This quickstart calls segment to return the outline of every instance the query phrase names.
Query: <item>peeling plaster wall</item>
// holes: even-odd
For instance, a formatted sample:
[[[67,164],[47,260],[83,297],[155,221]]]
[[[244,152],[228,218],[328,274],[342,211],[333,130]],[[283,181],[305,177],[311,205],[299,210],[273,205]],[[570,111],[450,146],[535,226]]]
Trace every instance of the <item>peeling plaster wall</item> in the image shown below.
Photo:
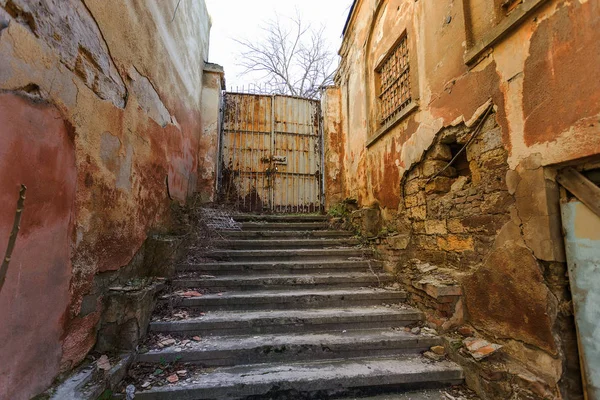
[[[201,135],[203,71],[208,52],[210,21],[204,1],[182,2],[174,15],[177,1],[111,0],[0,0],[0,173],[0,190],[3,206],[0,212],[0,245],[5,247],[13,220],[19,184],[24,182],[29,188],[18,241],[0,298],[0,351],[4,357],[0,366],[0,398],[28,399],[46,388],[61,371],[67,371],[82,360],[95,343],[97,325],[102,312],[102,293],[92,293],[94,275],[107,271],[117,271],[130,262],[151,231],[164,231],[168,226],[170,201],[184,202],[194,192],[205,189],[197,177]],[[83,298],[93,298],[82,309]]]
[[[519,395],[550,397],[576,398],[580,392],[574,336],[559,212],[558,189],[554,177],[554,165],[600,154],[600,47],[600,2],[544,0],[496,40],[474,62],[467,64],[465,58],[473,43],[481,42],[506,21],[517,21],[516,14],[490,14],[491,3],[472,0],[413,1],[401,0],[357,0],[346,30],[340,53],[342,59],[336,78],[336,88],[329,89],[324,99],[340,97],[339,115],[325,115],[326,139],[337,145],[328,147],[328,159],[341,161],[341,165],[329,166],[326,174],[342,181],[342,193],[326,194],[333,198],[355,197],[363,207],[379,207],[386,232],[395,232],[393,237],[381,240],[380,249],[398,272],[411,274],[405,267],[416,258],[448,269],[448,277],[462,288],[466,306],[439,323],[440,328],[467,322],[492,340],[501,341],[510,360],[502,383],[479,380],[476,389],[485,397]],[[472,179],[468,202],[487,202],[491,192],[477,182],[482,171],[491,178],[498,178],[498,195],[508,200],[495,206],[491,216],[500,223],[476,225],[483,203],[467,209],[463,217],[471,220],[473,231],[448,232],[465,227],[447,225],[449,216],[439,212],[440,188],[424,185],[407,194],[416,170],[421,173],[434,165],[428,156],[442,136],[462,125],[470,134],[488,104],[492,104],[495,129],[483,131],[485,148],[491,139],[504,153],[500,169],[484,171],[490,165],[479,145],[468,151],[468,164]],[[404,31],[408,35],[412,99],[419,105],[376,141],[369,143],[378,130],[375,68]],[[509,319],[515,316],[493,306],[531,295],[535,300],[520,322]],[[446,192],[459,176],[455,174],[441,184]],[[522,254],[522,271],[511,267],[518,265],[514,254]],[[516,283],[509,291],[503,285],[510,278]],[[445,197],[451,207],[458,197]],[[443,159],[434,166],[438,170],[444,166]],[[447,238],[457,232],[462,240]],[[326,120],[339,121],[340,129]],[[485,238],[474,230],[486,230]],[[537,317],[534,326],[526,319]],[[407,200],[414,209],[407,209]]]

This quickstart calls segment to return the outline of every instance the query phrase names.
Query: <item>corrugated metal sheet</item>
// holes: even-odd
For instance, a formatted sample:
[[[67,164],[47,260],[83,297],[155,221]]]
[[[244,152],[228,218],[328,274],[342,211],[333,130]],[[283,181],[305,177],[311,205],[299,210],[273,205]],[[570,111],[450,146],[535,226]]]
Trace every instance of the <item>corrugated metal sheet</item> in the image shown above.
[[[321,180],[322,138],[320,122],[320,105],[318,101],[294,97],[233,93],[226,93],[224,101],[220,182],[220,200],[233,205],[240,210],[257,212],[270,211],[285,213],[306,213],[321,211],[322,193]]]
[[[565,233],[565,241],[570,283],[573,300],[583,374],[584,389],[588,399],[600,399],[600,218],[582,203],[574,199],[568,202],[562,201],[561,208],[563,226]]]

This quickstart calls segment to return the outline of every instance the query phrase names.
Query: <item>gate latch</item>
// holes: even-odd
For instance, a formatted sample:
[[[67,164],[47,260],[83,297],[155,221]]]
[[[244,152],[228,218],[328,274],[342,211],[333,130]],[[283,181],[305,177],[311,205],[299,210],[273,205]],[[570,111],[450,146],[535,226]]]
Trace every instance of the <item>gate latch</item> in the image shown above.
[[[271,161],[276,164],[285,165],[287,165],[287,157],[285,156],[272,156]]]

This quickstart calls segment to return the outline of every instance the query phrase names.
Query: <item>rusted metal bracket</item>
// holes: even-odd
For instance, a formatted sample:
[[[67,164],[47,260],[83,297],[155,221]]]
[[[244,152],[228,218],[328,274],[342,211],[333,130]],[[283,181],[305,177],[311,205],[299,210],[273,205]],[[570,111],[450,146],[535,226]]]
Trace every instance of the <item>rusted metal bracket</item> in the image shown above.
[[[583,175],[572,167],[568,167],[560,171],[557,176],[557,181],[593,212],[600,217],[600,187],[597,186]]]

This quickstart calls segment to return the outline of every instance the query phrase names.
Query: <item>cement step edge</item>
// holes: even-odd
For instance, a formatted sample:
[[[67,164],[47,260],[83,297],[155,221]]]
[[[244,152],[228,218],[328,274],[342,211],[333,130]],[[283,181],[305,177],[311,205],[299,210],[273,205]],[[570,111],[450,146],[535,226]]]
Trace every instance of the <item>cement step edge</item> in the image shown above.
[[[333,330],[344,330],[400,327],[417,323],[423,319],[423,314],[418,310],[408,307],[403,308],[379,306],[366,307],[311,309],[291,309],[285,310],[210,312],[201,317],[196,317],[178,321],[151,321],[150,326],[151,332],[182,334],[191,336],[251,334],[268,334],[292,332],[327,332]]]
[[[204,337],[198,342],[192,340],[183,345],[175,345],[165,348],[156,348],[137,356],[137,362],[152,363],[177,362],[200,364],[207,367],[231,366],[245,364],[254,364],[270,362],[287,362],[307,360],[350,358],[384,355],[416,353],[427,350],[432,346],[438,345],[443,341],[439,337],[416,335],[402,331],[380,329],[378,330],[349,330],[319,333],[287,334],[267,334],[251,336],[222,336]]]
[[[392,386],[396,388],[435,385],[448,385],[462,383],[464,378],[463,370],[456,364],[449,361],[429,362],[419,356],[390,357],[371,358],[279,364],[254,365],[220,368],[208,373],[200,373],[192,374],[184,381],[136,393],[136,400],[174,400],[197,399],[241,399],[251,396],[272,396],[278,393],[335,393],[339,395],[345,390],[351,392],[358,390],[369,391]],[[117,398],[123,398],[120,394]]]

